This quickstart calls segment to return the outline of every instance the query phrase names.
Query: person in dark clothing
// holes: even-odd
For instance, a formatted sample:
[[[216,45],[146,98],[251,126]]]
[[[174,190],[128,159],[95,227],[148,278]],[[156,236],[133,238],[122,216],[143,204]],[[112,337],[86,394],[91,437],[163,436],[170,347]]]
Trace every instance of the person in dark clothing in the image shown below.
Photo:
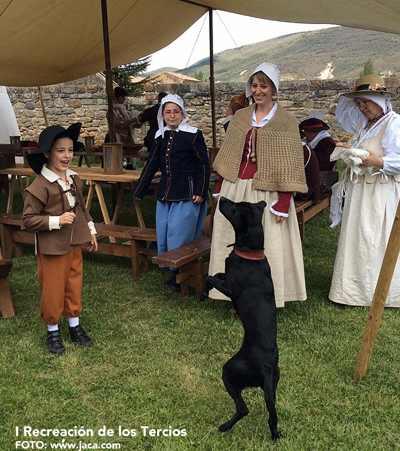
[[[324,195],[323,190],[321,185],[321,181],[318,158],[314,150],[307,144],[303,142],[304,160],[304,165],[306,177],[306,182],[309,189],[307,193],[297,193],[295,197],[296,200],[313,200],[315,204],[320,201]]]
[[[203,223],[207,213],[207,203],[210,168],[206,144],[202,132],[198,129],[189,125],[187,121],[189,117],[184,107],[182,98],[177,95],[168,95],[162,99],[158,115],[159,128],[155,137],[155,145],[152,146],[149,157],[138,181],[133,190],[133,194],[137,199],[142,199],[146,193],[156,172],[161,170],[161,176],[156,195],[157,202],[156,213],[157,245],[159,254],[166,252],[199,239],[203,232]],[[166,284],[172,290],[179,291],[180,287],[176,280],[176,271]]]
[[[299,126],[300,131],[305,138],[307,143],[316,154],[318,159],[320,171],[332,171],[335,163],[330,161],[330,156],[337,145],[328,132],[327,132],[330,128],[324,121],[315,118],[311,118],[301,122]]]
[[[134,127],[138,127],[142,126],[145,122],[149,122],[149,129],[144,139],[144,145],[149,151],[154,143],[155,135],[158,129],[158,124],[157,117],[158,111],[160,107],[161,101],[167,94],[166,92],[160,92],[158,95],[158,104],[146,109],[141,113],[137,117],[137,125]]]

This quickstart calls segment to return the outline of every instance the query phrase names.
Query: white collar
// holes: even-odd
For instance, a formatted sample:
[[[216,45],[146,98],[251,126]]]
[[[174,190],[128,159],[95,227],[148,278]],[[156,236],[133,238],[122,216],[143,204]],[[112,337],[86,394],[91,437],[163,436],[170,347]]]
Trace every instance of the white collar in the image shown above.
[[[257,124],[256,113],[256,107],[253,111],[252,124],[252,126],[261,127],[265,125],[271,120],[275,113],[277,109],[278,104],[275,101],[274,104],[272,108],[268,114],[259,122]]]
[[[49,169],[48,170],[47,164],[44,164],[42,168],[41,173],[48,181],[52,183],[59,179],[63,179],[58,175]],[[67,168],[66,175],[67,178],[73,175],[78,175],[75,171],[68,169]]]
[[[323,139],[331,137],[331,136],[326,130],[322,130],[317,134],[313,140],[308,143],[310,147],[314,150],[320,141]]]
[[[182,120],[182,122],[178,125],[177,129],[173,129],[168,125],[164,126],[164,131],[174,131],[178,132],[181,131],[190,133],[194,133],[193,134],[197,132],[198,128],[194,127],[190,125],[184,120]],[[155,138],[162,135],[162,131],[159,129],[156,133]]]

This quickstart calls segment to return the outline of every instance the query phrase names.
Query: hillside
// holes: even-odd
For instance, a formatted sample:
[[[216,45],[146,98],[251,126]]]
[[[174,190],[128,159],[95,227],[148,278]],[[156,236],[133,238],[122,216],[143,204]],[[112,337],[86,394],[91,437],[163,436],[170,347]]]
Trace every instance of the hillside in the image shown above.
[[[150,71],[145,74],[146,77],[150,77],[151,78],[163,72],[176,72],[183,73],[177,69],[178,68],[167,66],[169,67],[165,67]]]
[[[293,34],[221,52],[214,56],[216,81],[247,81],[247,70],[255,68],[261,61],[270,61],[276,63],[280,68],[284,78],[288,79],[297,78],[315,78],[332,60],[335,78],[357,78],[363,67],[364,62],[371,59],[377,71],[389,71],[400,72],[400,36],[392,34],[373,31],[342,27],[337,27],[320,30]],[[209,74],[209,57],[181,70],[174,71],[192,76],[195,71],[202,71],[208,78]],[[152,72],[160,73],[160,69]]]

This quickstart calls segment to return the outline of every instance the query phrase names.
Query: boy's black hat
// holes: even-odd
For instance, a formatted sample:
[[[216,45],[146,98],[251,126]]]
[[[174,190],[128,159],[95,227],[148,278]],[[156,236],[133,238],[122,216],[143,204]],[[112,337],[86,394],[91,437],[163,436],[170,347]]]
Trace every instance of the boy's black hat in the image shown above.
[[[54,142],[61,137],[71,137],[75,147],[81,129],[82,123],[78,122],[73,124],[66,129],[60,125],[53,125],[48,127],[42,131],[39,137],[39,147],[34,151],[27,155],[27,161],[29,165],[35,173],[40,174],[43,166],[48,161],[44,154],[49,152]]]
[[[330,129],[329,125],[327,124],[323,121],[319,119],[315,118],[310,118],[308,119],[303,121],[299,124],[299,128],[301,132],[308,131],[317,131],[326,130]]]

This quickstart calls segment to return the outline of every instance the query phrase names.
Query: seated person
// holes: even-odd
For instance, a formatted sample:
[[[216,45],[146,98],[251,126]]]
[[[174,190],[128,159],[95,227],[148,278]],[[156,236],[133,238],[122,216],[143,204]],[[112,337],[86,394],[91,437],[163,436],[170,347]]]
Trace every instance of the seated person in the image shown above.
[[[320,171],[332,171],[335,163],[330,161],[330,156],[337,145],[328,132],[327,132],[330,128],[324,121],[315,118],[311,118],[301,122],[299,126],[300,132],[307,142],[311,149],[315,151],[318,159]]]

